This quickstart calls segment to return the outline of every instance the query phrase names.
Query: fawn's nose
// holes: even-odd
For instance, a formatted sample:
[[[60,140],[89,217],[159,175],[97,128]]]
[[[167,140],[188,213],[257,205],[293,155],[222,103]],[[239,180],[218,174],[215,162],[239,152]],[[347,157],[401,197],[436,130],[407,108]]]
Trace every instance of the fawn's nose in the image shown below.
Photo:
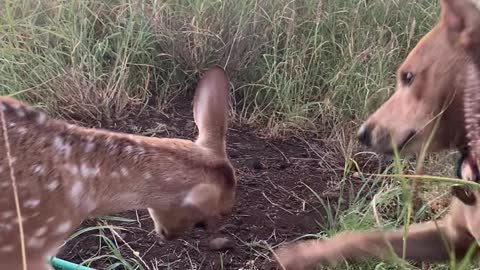
[[[363,124],[359,129],[357,133],[357,138],[361,144],[366,145],[364,146],[370,147],[372,142],[371,140],[372,126],[368,124]]]

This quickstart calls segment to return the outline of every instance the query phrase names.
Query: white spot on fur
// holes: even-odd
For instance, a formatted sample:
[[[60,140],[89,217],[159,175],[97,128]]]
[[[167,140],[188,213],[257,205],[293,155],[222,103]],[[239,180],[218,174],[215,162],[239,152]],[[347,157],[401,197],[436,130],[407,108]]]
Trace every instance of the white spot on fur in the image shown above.
[[[34,231],[33,236],[37,237],[41,237],[41,236],[45,235],[48,230],[48,227],[47,226],[43,226]]]
[[[72,202],[78,207],[81,203],[81,201],[84,190],[83,184],[79,181],[76,181],[72,186],[70,193]]]
[[[68,232],[71,229],[72,225],[71,221],[65,221],[61,223],[57,226],[57,227],[55,231],[56,234],[64,234]]]
[[[127,177],[129,173],[127,168],[123,166],[122,167],[121,165],[120,170],[121,175],[125,177],[126,175]]]
[[[38,199],[29,199],[25,201],[24,200],[23,206],[27,208],[35,208],[40,204],[40,200]]]
[[[15,251],[14,250],[14,245],[4,245],[0,247],[0,252],[4,253],[9,252]]]
[[[125,147],[125,152],[127,152],[129,154],[132,152],[133,148],[131,145],[129,145]]]
[[[183,204],[186,205],[194,205],[195,203],[195,196],[194,192],[189,192],[185,198],[184,197]]]
[[[56,150],[63,153],[65,158],[69,158],[71,153],[71,147],[69,144],[65,143],[64,139],[59,136],[55,136],[53,143],[54,146]]]
[[[152,178],[152,174],[149,172],[144,172],[143,176],[144,176],[145,179],[151,179]]]
[[[98,175],[99,171],[100,171],[98,163],[95,167],[88,166],[87,164],[83,163],[80,167],[80,172],[81,176],[86,178],[89,177],[93,177],[97,175]]]
[[[96,202],[89,198],[83,201],[81,207],[88,213],[89,213],[96,209]]]
[[[36,120],[37,124],[42,125],[46,123],[47,119],[47,117],[45,113],[41,112],[39,112],[37,117]]]
[[[167,177],[163,180],[166,182],[169,182],[173,180],[173,178],[171,177]]]
[[[6,212],[2,212],[0,215],[3,219],[7,219],[12,217],[16,214],[12,211],[4,211]]]
[[[40,176],[44,176],[45,174],[45,170],[44,166],[43,166],[39,164],[36,164],[32,166],[33,173]]]
[[[87,144],[85,146],[85,152],[87,152],[88,153],[93,151],[95,146],[95,143],[91,142],[87,142]]]
[[[111,172],[111,176],[114,177],[119,177],[119,173],[115,171],[113,172]]]
[[[8,125],[9,128],[13,128],[16,127],[16,123],[14,122],[10,122]]]
[[[40,248],[44,246],[45,242],[45,238],[40,238],[33,237],[29,238],[27,242],[27,246],[31,248]]]
[[[88,135],[87,138],[88,143],[89,142],[93,142],[95,138],[93,135]]]
[[[10,105],[16,110],[19,110],[21,107],[19,103],[14,103]]]
[[[24,117],[25,115],[25,113],[23,109],[20,104],[16,103],[12,103],[14,104],[11,104],[12,108],[16,109],[15,110],[15,113],[20,117]]]
[[[79,170],[78,166],[77,166],[73,164],[68,163],[65,165],[64,166],[72,175],[77,176],[79,174]]]
[[[46,185],[46,187],[48,191],[52,191],[56,190],[59,186],[59,181],[55,180],[52,181]]]
[[[45,221],[48,223],[54,222],[53,221],[57,218],[54,216],[50,217]]]

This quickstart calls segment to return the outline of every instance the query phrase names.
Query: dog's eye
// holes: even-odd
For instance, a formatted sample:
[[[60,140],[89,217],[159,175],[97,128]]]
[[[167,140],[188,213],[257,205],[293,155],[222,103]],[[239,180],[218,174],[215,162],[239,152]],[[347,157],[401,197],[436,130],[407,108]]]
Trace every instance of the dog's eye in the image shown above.
[[[401,78],[402,84],[406,86],[410,86],[413,82],[415,77],[413,73],[409,72],[402,72],[401,74]]]

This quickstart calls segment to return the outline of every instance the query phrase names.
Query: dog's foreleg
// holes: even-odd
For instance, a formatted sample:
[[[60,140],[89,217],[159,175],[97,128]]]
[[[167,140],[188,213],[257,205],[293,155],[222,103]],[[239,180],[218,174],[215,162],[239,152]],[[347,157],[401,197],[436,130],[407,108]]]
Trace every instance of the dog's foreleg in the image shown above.
[[[368,257],[373,257],[381,259],[387,259],[389,255],[394,254],[401,258],[403,257],[404,243],[406,243],[405,250],[405,260],[424,262],[436,262],[448,260],[452,251],[458,257],[463,257],[473,240],[473,238],[467,236],[466,234],[452,228],[447,228],[445,220],[441,220],[436,223],[433,222],[410,225],[405,242],[404,241],[404,230],[398,230],[387,232],[355,232],[343,233],[329,240],[310,240],[297,243],[279,249],[276,255],[278,263],[286,269],[308,269],[316,265],[334,265],[344,260],[351,261],[357,260]]]

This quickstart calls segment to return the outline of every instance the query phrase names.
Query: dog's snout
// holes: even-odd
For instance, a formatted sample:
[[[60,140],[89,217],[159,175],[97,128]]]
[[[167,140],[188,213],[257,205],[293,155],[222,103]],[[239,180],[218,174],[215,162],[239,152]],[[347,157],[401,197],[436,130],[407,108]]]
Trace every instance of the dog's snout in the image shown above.
[[[361,144],[366,145],[364,146],[370,147],[372,142],[371,141],[372,136],[371,135],[372,130],[371,125],[367,125],[365,124],[361,126],[357,133],[357,138]]]

